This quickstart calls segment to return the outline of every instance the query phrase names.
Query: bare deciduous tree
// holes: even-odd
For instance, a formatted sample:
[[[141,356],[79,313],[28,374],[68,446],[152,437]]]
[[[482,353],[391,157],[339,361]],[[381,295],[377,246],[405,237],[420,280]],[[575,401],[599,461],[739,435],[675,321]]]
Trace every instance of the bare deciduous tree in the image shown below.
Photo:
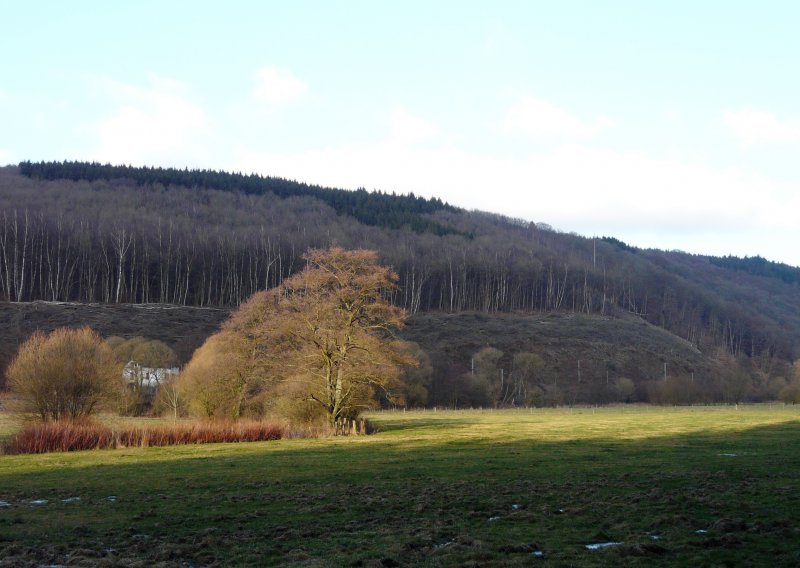
[[[111,349],[100,336],[89,328],[76,329],[60,328],[47,335],[37,332],[22,345],[8,370],[8,385],[22,401],[26,410],[37,413],[42,420],[74,419],[90,415],[112,398],[120,395],[122,388],[121,367]]]
[[[406,313],[389,303],[386,297],[393,288],[397,277],[391,269],[378,265],[376,252],[363,250],[350,251],[335,247],[327,250],[311,250],[304,257],[307,267],[275,289],[256,294],[237,311],[221,331],[200,348],[185,372],[185,381],[200,388],[212,380],[230,387],[221,390],[228,392],[227,403],[239,409],[248,395],[268,390],[272,398],[266,403],[275,407],[275,400],[289,398],[317,409],[333,428],[341,420],[355,417],[361,409],[375,406],[375,389],[391,392],[399,375],[399,364],[413,364],[413,357],[394,339],[391,330],[401,325]]]

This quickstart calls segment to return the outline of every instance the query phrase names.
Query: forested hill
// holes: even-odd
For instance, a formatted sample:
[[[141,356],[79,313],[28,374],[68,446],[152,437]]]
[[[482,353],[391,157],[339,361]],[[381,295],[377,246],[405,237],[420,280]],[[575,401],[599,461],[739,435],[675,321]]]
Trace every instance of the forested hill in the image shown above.
[[[439,199],[426,199],[413,194],[403,195],[388,194],[378,191],[368,192],[364,189],[350,191],[307,184],[275,177],[267,177],[255,174],[247,175],[209,170],[182,170],[171,168],[119,166],[89,162],[33,162],[28,161],[19,163],[20,173],[28,177],[44,180],[98,181],[128,180],[140,185],[180,186],[196,189],[208,189],[240,192],[253,195],[271,194],[281,198],[309,196],[330,205],[338,214],[348,214],[364,224],[398,229],[406,228],[416,232],[428,231],[441,235],[456,231],[422,215],[440,210],[456,210]]]
[[[194,306],[233,306],[260,289],[274,286],[303,266],[302,253],[312,247],[373,248],[401,276],[393,300],[411,312],[558,312],[612,315],[627,311],[669,331],[709,354],[722,347],[735,356],[750,356],[766,368],[774,358],[793,361],[800,353],[800,269],[756,259],[723,259],[637,248],[611,237],[593,239],[554,231],[548,226],[480,212],[459,210],[438,200],[320,188],[273,178],[224,173],[103,166],[95,164],[25,164],[0,170],[0,299],[114,303],[164,303]]]
[[[759,256],[740,258],[732,256],[724,257],[710,257],[709,259],[712,264],[726,268],[749,273],[754,275],[780,279],[787,283],[794,284],[800,284],[800,269],[781,263],[772,262]]]

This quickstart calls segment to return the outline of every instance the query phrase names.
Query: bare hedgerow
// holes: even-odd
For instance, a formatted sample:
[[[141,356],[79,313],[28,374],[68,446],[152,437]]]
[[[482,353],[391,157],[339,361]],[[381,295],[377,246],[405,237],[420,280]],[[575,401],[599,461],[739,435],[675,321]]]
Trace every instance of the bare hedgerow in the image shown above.
[[[122,380],[121,367],[112,350],[98,334],[88,327],[80,329],[59,328],[48,334],[37,332],[22,345],[7,371],[8,386],[21,400],[24,411],[35,413],[43,420],[75,419],[90,415],[122,392]]]

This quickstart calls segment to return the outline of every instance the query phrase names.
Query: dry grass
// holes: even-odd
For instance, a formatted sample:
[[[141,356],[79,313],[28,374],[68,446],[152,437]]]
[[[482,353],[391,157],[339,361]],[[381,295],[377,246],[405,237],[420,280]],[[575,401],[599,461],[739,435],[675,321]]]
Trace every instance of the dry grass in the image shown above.
[[[402,338],[420,343],[433,358],[445,356],[452,361],[467,366],[471,357],[487,344],[507,353],[507,360],[513,353],[534,352],[541,356],[545,364],[537,373],[537,378],[545,384],[556,382],[562,386],[573,383],[577,378],[577,360],[581,360],[584,386],[606,383],[607,371],[612,379],[622,376],[638,381],[659,378],[663,372],[663,362],[667,361],[670,375],[696,374],[698,378],[711,376],[712,370],[709,360],[689,343],[666,331],[628,314],[619,314],[614,317],[570,313],[496,314],[465,312],[450,314],[430,312],[416,314],[408,321]]]

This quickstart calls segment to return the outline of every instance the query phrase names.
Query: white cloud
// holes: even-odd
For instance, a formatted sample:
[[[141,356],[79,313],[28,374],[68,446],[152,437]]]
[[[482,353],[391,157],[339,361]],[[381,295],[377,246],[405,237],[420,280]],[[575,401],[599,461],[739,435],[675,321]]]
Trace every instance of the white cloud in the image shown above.
[[[404,108],[396,108],[389,114],[389,123],[392,139],[400,143],[414,143],[429,139],[437,135],[439,131],[435,126],[423,119],[414,115]]]
[[[202,141],[209,133],[210,121],[204,109],[186,94],[187,89],[179,82],[153,77],[149,85],[144,87],[114,82],[104,82],[104,87],[109,96],[118,102],[119,106],[115,113],[97,124],[95,130],[98,142],[90,158],[115,163],[171,165],[200,165],[206,152]]]
[[[773,113],[751,109],[741,109],[723,111],[722,118],[723,125],[727,126],[742,145],[751,146],[774,143],[790,143],[800,141],[800,121],[781,121]]]
[[[600,115],[590,122],[584,121],[568,111],[546,100],[536,97],[525,95],[507,112],[503,125],[506,132],[518,132],[537,137],[553,137],[578,140],[592,138],[602,131],[614,126],[614,121],[608,117]]]
[[[13,155],[10,151],[0,148],[0,167],[4,166],[18,163],[18,160],[14,159]]]
[[[248,155],[236,167],[326,184],[353,188],[360,186],[402,191],[410,191],[439,196],[463,207],[499,212],[534,220],[542,220],[569,230],[581,227],[606,228],[623,225],[633,228],[660,228],[676,230],[709,229],[731,231],[765,222],[761,210],[768,210],[770,223],[792,222],[788,214],[783,219],[772,197],[776,190],[765,180],[739,172],[718,172],[670,161],[655,160],[639,155],[592,149],[581,146],[564,146],[555,151],[519,159],[491,158],[453,148],[424,149],[404,148],[387,143],[368,147],[339,147],[293,154]],[[759,203],[753,203],[752,194],[759,194]]]
[[[458,206],[496,212],[528,220],[546,222],[562,230],[617,236],[638,245],[712,254],[757,254],[800,265],[800,255],[791,247],[779,243],[795,243],[800,236],[794,215],[800,208],[800,196],[790,188],[748,172],[697,167],[679,161],[654,159],[643,155],[567,145],[550,152],[519,158],[490,157],[452,147],[399,146],[390,141],[370,146],[340,146],[298,153],[248,154],[231,166],[236,170],[253,171],[332,186],[350,188],[363,187],[436,196]]]
[[[270,66],[262,68],[256,72],[256,84],[252,92],[253,97],[258,101],[273,106],[285,104],[300,98],[307,93],[308,87],[306,83],[285,70]]]

